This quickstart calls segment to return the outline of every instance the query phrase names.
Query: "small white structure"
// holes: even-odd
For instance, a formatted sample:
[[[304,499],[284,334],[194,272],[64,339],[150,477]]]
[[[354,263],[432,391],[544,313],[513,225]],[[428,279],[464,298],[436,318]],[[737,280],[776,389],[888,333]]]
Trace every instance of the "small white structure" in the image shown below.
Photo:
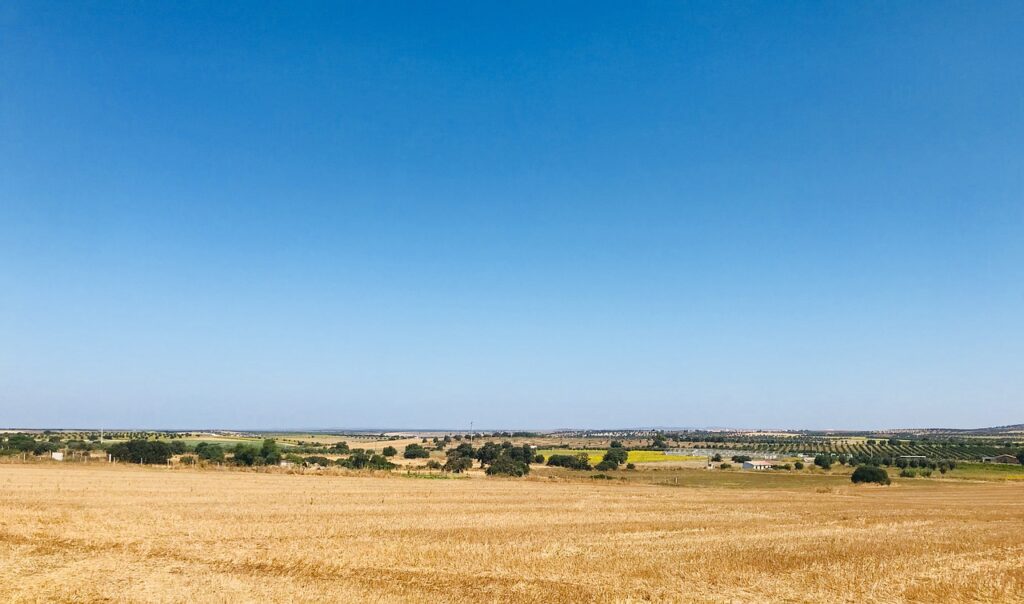
[[[295,463],[291,462],[292,461],[281,460],[279,463],[279,467],[284,468],[291,468],[295,466]]]
[[[60,451],[53,451],[55,452],[51,452],[51,458],[56,461],[63,461],[64,459],[64,453]]]
[[[748,461],[744,461],[742,467],[746,470],[770,470],[772,467],[772,462],[767,460],[752,460]]]

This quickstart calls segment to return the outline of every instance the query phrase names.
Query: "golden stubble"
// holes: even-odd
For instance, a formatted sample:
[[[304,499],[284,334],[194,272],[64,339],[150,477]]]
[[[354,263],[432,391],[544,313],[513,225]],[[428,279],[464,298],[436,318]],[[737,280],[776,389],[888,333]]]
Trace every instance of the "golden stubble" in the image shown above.
[[[1024,601],[1024,485],[947,482],[918,486],[769,489],[746,488],[677,488],[639,484],[477,478],[452,480],[117,467],[0,464],[0,600],[52,602],[114,601],[483,602],[765,602],[997,602]]]

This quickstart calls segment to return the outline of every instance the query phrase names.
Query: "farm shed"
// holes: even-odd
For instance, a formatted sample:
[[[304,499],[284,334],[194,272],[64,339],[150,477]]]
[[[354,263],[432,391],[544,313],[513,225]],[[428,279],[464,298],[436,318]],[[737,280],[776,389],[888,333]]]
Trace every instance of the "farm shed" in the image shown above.
[[[752,460],[748,461],[743,461],[743,469],[754,470],[770,470],[773,465],[771,461],[765,460]]]
[[[1007,464],[1019,464],[1020,462],[1014,455],[1003,454],[1002,455],[982,457],[982,463]]]

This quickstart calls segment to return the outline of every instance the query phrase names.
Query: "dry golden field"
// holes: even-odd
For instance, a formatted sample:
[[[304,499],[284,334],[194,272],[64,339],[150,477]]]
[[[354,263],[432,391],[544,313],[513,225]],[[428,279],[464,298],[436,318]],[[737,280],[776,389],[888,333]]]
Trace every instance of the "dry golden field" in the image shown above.
[[[574,602],[578,601],[661,602],[929,602],[1024,601],[1024,485],[936,481],[880,487],[812,486],[805,480],[787,488],[657,486],[631,483],[554,480],[550,478],[430,480],[401,477],[353,477],[229,471],[45,464],[1,464],[0,469],[0,601],[81,602],[101,601],[326,602]]]

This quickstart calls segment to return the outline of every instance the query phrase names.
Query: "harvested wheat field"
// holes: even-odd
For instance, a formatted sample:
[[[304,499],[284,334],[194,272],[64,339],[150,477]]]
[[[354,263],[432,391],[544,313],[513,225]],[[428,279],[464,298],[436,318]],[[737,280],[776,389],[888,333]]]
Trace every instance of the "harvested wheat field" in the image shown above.
[[[400,477],[350,477],[101,466],[0,465],[0,601],[121,601],[480,602],[657,601],[921,602],[1016,601],[1024,600],[1024,484],[956,483],[820,489],[679,488],[635,484],[493,479],[423,480]]]

